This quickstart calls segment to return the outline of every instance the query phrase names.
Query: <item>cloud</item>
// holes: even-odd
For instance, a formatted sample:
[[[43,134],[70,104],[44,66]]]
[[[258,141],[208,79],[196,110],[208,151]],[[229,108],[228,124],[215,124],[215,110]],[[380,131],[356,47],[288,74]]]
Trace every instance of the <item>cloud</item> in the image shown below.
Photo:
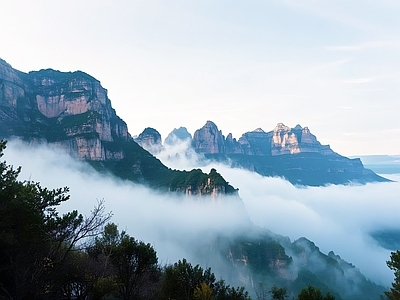
[[[303,236],[313,241],[325,253],[332,251],[357,267],[369,278],[378,283],[389,285],[393,276],[386,263],[390,256],[390,251],[382,248],[368,235],[373,230],[400,229],[398,219],[400,186],[399,182],[370,184],[362,186],[335,186],[304,188],[296,188],[286,181],[278,178],[266,178],[254,173],[217,164],[209,164],[200,166],[206,173],[214,166],[233,186],[238,187],[243,202],[230,199],[223,201],[211,201],[158,194],[142,186],[98,174],[85,164],[75,161],[68,156],[49,148],[41,146],[32,148],[18,142],[9,142],[4,157],[9,164],[22,166],[21,178],[36,181],[49,188],[69,186],[71,190],[71,199],[61,206],[62,211],[77,209],[86,215],[96,203],[96,199],[105,199],[106,210],[111,210],[114,215],[112,220],[134,237],[153,244],[162,263],[171,263],[184,257],[196,263],[196,248],[214,234],[236,232],[247,225],[250,218],[254,224],[295,240]],[[177,156],[172,147],[160,155],[162,161],[172,168],[181,169],[191,169],[199,164],[195,153],[182,154],[182,145]],[[400,175],[394,175],[391,179],[400,180]]]
[[[155,248],[162,262],[174,262],[184,257],[195,261],[194,249],[202,242],[198,235],[235,232],[248,224],[249,220],[240,198],[233,198],[229,197],[215,201],[197,198],[187,198],[183,196],[169,195],[157,193],[143,186],[134,184],[128,181],[119,180],[113,177],[99,174],[86,164],[75,160],[56,149],[43,146],[30,146],[18,141],[12,141],[7,144],[4,157],[7,162],[15,167],[22,166],[20,180],[31,180],[51,189],[66,186],[70,188],[71,199],[60,206],[60,212],[66,212],[76,209],[83,214],[89,214],[99,199],[104,199],[107,212],[112,210],[113,216],[111,221],[117,223],[120,228],[136,238],[152,244]]]
[[[366,50],[371,49],[380,49],[378,48],[394,49],[396,50],[400,48],[400,41],[396,40],[391,40],[387,41],[377,41],[369,42],[358,44],[343,46],[330,46],[326,47],[327,50],[334,51],[349,51],[349,52]]]
[[[390,256],[390,251],[381,247],[370,237],[370,233],[376,230],[396,229],[400,230],[398,215],[400,204],[397,197],[400,193],[400,175],[390,175],[390,179],[396,181],[391,183],[372,183],[365,185],[352,185],[348,186],[336,185],[320,187],[296,188],[286,181],[279,178],[267,178],[251,172],[239,169],[232,169],[222,164],[209,164],[201,168],[206,171],[214,167],[234,186],[239,188],[239,193],[245,205],[251,221],[257,225],[284,236],[288,236],[292,241],[304,236],[311,240],[325,253],[333,251],[347,261],[352,263],[357,267],[369,278],[381,284],[388,285],[393,276],[391,271],[387,268],[386,263]],[[179,167],[186,165],[187,169],[195,167],[194,160],[181,157]],[[178,164],[161,158],[164,163],[177,168]]]

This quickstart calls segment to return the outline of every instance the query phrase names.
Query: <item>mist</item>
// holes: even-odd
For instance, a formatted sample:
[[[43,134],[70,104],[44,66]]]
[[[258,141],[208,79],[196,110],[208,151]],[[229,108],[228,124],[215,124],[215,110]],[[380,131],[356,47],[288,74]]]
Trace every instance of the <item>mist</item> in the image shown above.
[[[88,214],[100,198],[105,200],[106,211],[113,211],[112,221],[132,236],[154,246],[161,263],[172,263],[185,257],[194,264],[199,261],[195,250],[200,243],[216,234],[230,234],[238,231],[248,224],[249,220],[256,225],[295,240],[301,237],[305,237],[313,241],[324,254],[333,251],[342,258],[358,267],[365,276],[379,284],[389,286],[394,276],[385,264],[390,256],[390,251],[381,247],[368,235],[371,231],[383,229],[400,229],[400,225],[398,221],[400,184],[396,182],[367,184],[362,186],[336,186],[297,188],[281,178],[266,178],[254,173],[239,169],[232,169],[224,165],[201,161],[195,153],[186,150],[185,144],[178,148],[167,147],[157,156],[163,163],[172,168],[181,169],[201,168],[208,173],[213,166],[230,184],[239,189],[239,194],[243,202],[227,197],[217,201],[201,198],[182,197],[157,193],[145,187],[95,172],[91,167],[47,146],[28,146],[18,141],[9,141],[4,157],[8,164],[23,167],[19,179],[35,181],[50,189],[66,186],[70,187],[71,199],[60,206],[60,211],[64,212],[76,209],[83,214]],[[389,179],[400,180],[400,174],[393,174]]]
[[[230,184],[239,189],[239,194],[245,205],[250,219],[254,224],[278,234],[289,237],[293,241],[301,237],[306,237],[315,243],[325,255],[331,250],[343,259],[355,265],[366,277],[379,284],[388,286],[393,279],[393,274],[386,264],[390,257],[390,250],[383,248],[370,236],[371,232],[382,230],[400,230],[399,214],[400,208],[399,196],[400,192],[400,174],[387,174],[381,175],[394,182],[374,183],[369,183],[365,185],[332,185],[324,187],[295,187],[287,181],[280,178],[264,177],[256,173],[241,169],[231,168],[225,165],[202,160],[193,150],[186,150],[186,154],[180,154],[182,149],[188,148],[188,141],[175,147],[168,146],[156,156],[165,164],[172,168],[181,169],[187,169],[199,167],[208,173],[211,168],[216,168]]]

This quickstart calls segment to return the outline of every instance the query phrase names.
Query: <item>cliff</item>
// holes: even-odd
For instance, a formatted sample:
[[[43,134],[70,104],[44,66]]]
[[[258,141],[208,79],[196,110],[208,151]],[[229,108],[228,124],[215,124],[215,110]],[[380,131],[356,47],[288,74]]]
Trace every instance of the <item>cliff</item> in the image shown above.
[[[226,138],[213,122],[207,121],[205,125],[200,129],[196,130],[193,137],[192,145],[196,152],[206,154],[235,154],[258,155],[269,155],[274,156],[287,154],[310,153],[319,153],[323,155],[329,155],[336,154],[331,150],[329,145],[321,145],[307,127],[302,128],[299,124],[295,128],[291,128],[281,123],[277,124],[273,131],[267,132],[260,128],[250,132],[245,133],[237,140],[233,138],[231,132]]]
[[[156,154],[160,152],[163,148],[160,133],[156,130],[152,128],[146,128],[138,137],[134,138],[134,141],[140,145],[143,148],[153,154]]]
[[[206,262],[221,267],[223,272],[232,276],[226,276],[228,280],[236,285],[245,285],[247,290],[259,292],[259,282],[270,286],[274,285],[287,288],[289,298],[295,297],[301,289],[309,285],[320,288],[324,293],[329,292],[334,295],[336,299],[379,299],[385,289],[369,280],[353,265],[340,258],[331,251],[326,255],[311,241],[303,237],[298,239],[293,242],[287,237],[250,225],[238,231],[235,235],[227,236],[219,236],[209,245],[205,245],[199,257],[207,257]],[[221,261],[226,263],[221,265]]]
[[[226,138],[213,122],[207,121],[205,125],[194,133],[191,145],[195,151],[206,158],[229,164],[233,167],[244,168],[264,176],[275,176],[284,177],[292,183],[298,185],[320,186],[330,184],[341,184],[358,183],[363,184],[367,182],[382,181],[388,180],[365,168],[359,158],[352,159],[342,156],[332,150],[329,145],[322,145],[310,131],[308,127],[296,126],[292,128],[280,123],[271,131],[267,132],[260,128],[250,132],[244,133],[237,141],[230,133]]]
[[[178,183],[174,181],[175,177],[184,178],[189,175],[185,172],[170,170],[143,147],[156,154],[161,148],[161,138],[158,132],[152,128],[148,128],[134,141],[128,131],[127,125],[116,113],[112,106],[106,90],[97,79],[81,71],[71,72],[62,72],[50,69],[24,73],[14,69],[8,63],[0,59],[0,139],[19,138],[31,143],[47,143],[62,148],[71,155],[89,163],[98,170],[104,172],[110,172],[119,177],[141,183],[148,184],[154,188],[196,195],[236,192],[232,187],[225,189],[228,185],[224,183],[220,186],[213,186],[211,182],[207,188],[194,188],[193,184],[188,179],[182,180]],[[207,175],[203,174],[205,184]]]
[[[60,72],[49,69],[33,72],[26,74],[15,70],[7,63],[0,61],[0,109],[2,117],[0,123],[0,138],[8,138],[14,136],[21,137],[28,140],[40,140],[49,142],[65,149],[72,155],[81,159],[94,160],[122,159],[124,154],[120,150],[112,151],[105,146],[102,142],[128,141],[130,137],[126,123],[119,118],[112,107],[106,91],[96,79],[82,72]]]

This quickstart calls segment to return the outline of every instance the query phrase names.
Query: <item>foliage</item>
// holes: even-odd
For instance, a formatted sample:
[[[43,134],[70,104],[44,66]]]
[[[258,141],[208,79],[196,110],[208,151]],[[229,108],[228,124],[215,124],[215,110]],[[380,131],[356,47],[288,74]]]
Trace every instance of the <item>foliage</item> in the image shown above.
[[[274,284],[269,292],[270,294],[271,292],[272,299],[281,300],[285,300],[283,299],[287,298],[287,292],[286,288],[279,288],[276,286]]]
[[[184,259],[172,265],[166,267],[163,275],[161,292],[162,296],[162,299],[172,299],[181,300],[188,299],[204,299],[227,300],[245,300],[249,299],[248,294],[243,287],[239,287],[235,288],[225,284],[223,280],[216,281],[215,275],[212,273],[210,268],[203,270],[199,265],[193,266]]]
[[[123,231],[120,234],[116,225],[112,223],[105,225],[102,235],[96,238],[93,246],[88,248],[88,254],[104,266],[104,276],[108,275],[113,278],[118,287],[118,291],[114,294],[122,299],[142,299],[152,288],[152,284],[158,281],[159,275],[158,260],[156,252],[150,244],[146,244],[131,237]]]
[[[312,286],[308,286],[308,287],[301,290],[298,295],[297,299],[300,300],[332,300],[336,299],[328,292],[325,296],[322,295],[321,290]]]
[[[97,234],[99,228],[112,216],[104,213],[104,207],[101,201],[88,218],[84,217],[75,210],[60,216],[56,209],[58,205],[69,199],[68,187],[51,190],[41,187],[39,183],[17,180],[21,168],[15,169],[4,161],[0,163],[0,283],[1,288],[0,295],[20,299],[28,298],[33,299],[39,297],[57,297],[61,292],[61,276],[66,267],[69,256],[78,244],[86,238]],[[0,158],[7,144],[3,140],[0,144]]]
[[[390,269],[394,271],[394,282],[392,282],[392,286],[389,291],[385,292],[385,295],[391,300],[395,300],[400,299],[400,251],[398,250],[394,252],[391,252],[390,260],[388,262],[387,260],[387,265]]]

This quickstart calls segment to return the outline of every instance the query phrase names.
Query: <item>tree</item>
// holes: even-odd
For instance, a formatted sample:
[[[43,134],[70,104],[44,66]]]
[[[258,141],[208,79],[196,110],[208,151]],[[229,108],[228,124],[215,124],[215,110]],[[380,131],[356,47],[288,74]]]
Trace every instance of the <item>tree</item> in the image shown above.
[[[173,299],[177,300],[198,299],[232,300],[249,300],[248,293],[243,287],[232,287],[225,284],[224,280],[216,281],[214,273],[212,273],[210,268],[203,270],[199,265],[193,266],[184,258],[173,265],[167,266],[164,270],[161,293],[162,299]],[[211,298],[210,291],[212,291],[212,296]]]
[[[328,292],[324,297],[322,294],[320,289],[312,286],[308,286],[307,288],[302,289],[298,295],[297,299],[300,300],[332,300],[336,299]]]
[[[112,214],[104,214],[104,206],[101,201],[88,217],[84,217],[75,210],[60,216],[56,209],[58,205],[69,199],[67,187],[50,190],[33,181],[19,181],[18,177],[22,167],[15,169],[3,160],[0,164],[0,296],[19,299],[58,298],[62,293],[61,283],[63,271],[69,254],[76,249],[76,245],[88,237],[96,234]],[[0,141],[0,158],[6,146],[6,141]]]
[[[391,256],[389,261],[387,261],[387,265],[390,269],[394,271],[394,281],[392,284],[392,288],[391,286],[390,291],[385,292],[385,295],[391,300],[395,300],[400,299],[400,251],[398,250],[394,252],[391,252]]]
[[[197,286],[195,289],[193,297],[196,300],[212,300],[216,299],[214,297],[212,288],[204,282],[199,285],[201,286]]]
[[[120,233],[117,227],[114,223],[110,223],[105,226],[101,236],[95,238],[94,245],[88,248],[89,255],[98,261],[102,266],[102,275],[105,277],[114,278],[118,288],[116,295],[122,299],[143,299],[152,297],[153,283],[157,282],[159,278],[158,258],[154,249],[150,244],[146,244],[131,237],[123,231]]]
[[[278,287],[274,285],[270,288],[272,289],[268,292],[272,295],[272,299],[283,300],[287,297],[287,292],[286,288],[278,288]]]

